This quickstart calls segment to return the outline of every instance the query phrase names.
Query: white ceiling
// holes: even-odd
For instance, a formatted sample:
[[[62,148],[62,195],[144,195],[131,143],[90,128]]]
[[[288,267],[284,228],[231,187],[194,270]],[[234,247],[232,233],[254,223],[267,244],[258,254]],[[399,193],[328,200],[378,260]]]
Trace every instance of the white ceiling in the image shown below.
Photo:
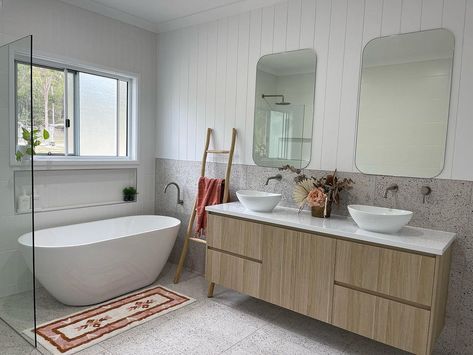
[[[207,22],[280,2],[283,0],[131,0],[61,0],[61,1],[137,26],[153,32],[162,32]]]

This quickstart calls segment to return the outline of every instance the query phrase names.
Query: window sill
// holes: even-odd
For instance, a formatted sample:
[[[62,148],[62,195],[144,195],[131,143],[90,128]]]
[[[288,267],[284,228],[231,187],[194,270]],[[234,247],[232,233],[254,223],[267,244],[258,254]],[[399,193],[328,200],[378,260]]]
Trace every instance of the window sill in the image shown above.
[[[94,169],[99,167],[122,168],[136,167],[140,164],[139,160],[131,159],[119,159],[111,158],[109,159],[101,157],[94,158],[86,157],[70,157],[66,158],[60,157],[34,157],[34,170],[42,170],[52,168],[75,168],[79,167],[86,170],[87,168]],[[31,168],[29,163],[25,165],[15,162],[14,167],[21,171],[23,167],[29,169]]]

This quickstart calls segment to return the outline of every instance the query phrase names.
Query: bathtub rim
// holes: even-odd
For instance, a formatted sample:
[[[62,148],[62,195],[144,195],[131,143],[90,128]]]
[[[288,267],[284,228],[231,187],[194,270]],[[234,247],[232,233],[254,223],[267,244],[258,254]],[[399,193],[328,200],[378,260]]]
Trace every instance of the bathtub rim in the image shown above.
[[[175,228],[179,228],[182,223],[180,220],[174,217],[162,215],[133,215],[129,216],[125,216],[86,222],[70,224],[56,227],[46,228],[35,231],[35,233],[43,231],[60,229],[68,227],[91,224],[99,222],[111,221],[128,218],[139,217],[163,217],[176,223],[172,225],[157,229],[145,229],[136,233],[125,234],[96,241],[84,243],[57,245],[34,245],[35,250],[40,248],[51,249],[81,247],[93,245],[134,236],[140,236],[149,233],[159,231],[163,231]],[[22,247],[32,248],[32,237],[31,239],[32,232],[28,232],[17,238],[17,243]]]

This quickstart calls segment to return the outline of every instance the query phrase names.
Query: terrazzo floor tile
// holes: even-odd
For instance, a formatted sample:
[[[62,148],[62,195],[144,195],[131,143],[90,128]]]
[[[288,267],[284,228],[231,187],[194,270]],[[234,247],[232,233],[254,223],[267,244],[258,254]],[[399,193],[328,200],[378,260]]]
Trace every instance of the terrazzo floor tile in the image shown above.
[[[253,316],[268,321],[272,321],[284,311],[281,307],[277,306],[229,289],[222,289],[220,292],[217,284],[212,301],[219,303],[232,308],[233,310]]]
[[[31,345],[11,328],[0,319],[0,355],[33,354],[39,354],[39,352],[32,347],[34,346]]]
[[[357,355],[381,355],[379,354],[388,355],[409,355],[409,353],[403,351],[374,341],[360,336],[357,336],[358,339],[353,342],[345,351],[344,354]]]
[[[220,304],[211,300],[201,300],[199,306],[187,312],[179,314],[166,323],[155,332],[156,337],[166,343],[178,350],[187,353],[191,352],[216,354],[225,350],[243,339],[264,325],[265,321],[247,314],[237,312],[231,308]]]
[[[224,352],[224,354],[241,355],[263,355],[284,354],[291,355],[318,354],[311,349],[310,350],[296,343],[289,341],[274,334],[266,332],[262,330],[259,330],[254,333]]]
[[[267,333],[282,339],[290,343],[298,344],[304,348],[316,354],[341,354],[353,341],[355,337],[353,334],[347,332],[319,321],[313,319],[284,309],[278,317],[261,329]]]
[[[108,354],[120,355],[131,354],[180,354],[180,352],[163,342],[159,340],[153,335],[160,326],[156,326],[156,329],[145,331],[135,328],[129,331],[116,336],[107,340],[99,345],[104,348]]]

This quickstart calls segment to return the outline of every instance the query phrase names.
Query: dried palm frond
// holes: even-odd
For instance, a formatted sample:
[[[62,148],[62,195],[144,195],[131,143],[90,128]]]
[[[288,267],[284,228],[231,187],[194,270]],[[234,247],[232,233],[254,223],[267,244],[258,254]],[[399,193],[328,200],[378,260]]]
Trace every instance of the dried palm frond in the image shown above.
[[[293,198],[295,202],[300,206],[298,207],[302,207],[305,205],[307,197],[310,191],[314,189],[315,185],[314,184],[315,181],[312,179],[304,179],[306,180],[299,181],[295,186],[293,193]]]

